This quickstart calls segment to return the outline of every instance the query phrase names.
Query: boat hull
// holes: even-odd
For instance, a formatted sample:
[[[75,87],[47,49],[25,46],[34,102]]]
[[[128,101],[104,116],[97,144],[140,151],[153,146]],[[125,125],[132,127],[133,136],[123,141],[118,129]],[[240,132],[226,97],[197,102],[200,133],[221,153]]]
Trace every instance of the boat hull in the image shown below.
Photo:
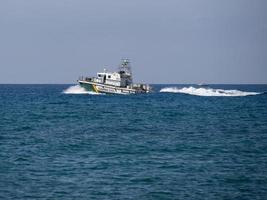
[[[125,95],[130,94],[147,93],[148,91],[143,90],[139,89],[135,89],[120,87],[104,84],[87,81],[83,81],[79,80],[78,83],[79,81],[80,86],[84,88],[84,89],[88,91],[92,91],[98,93],[115,94],[123,94]]]

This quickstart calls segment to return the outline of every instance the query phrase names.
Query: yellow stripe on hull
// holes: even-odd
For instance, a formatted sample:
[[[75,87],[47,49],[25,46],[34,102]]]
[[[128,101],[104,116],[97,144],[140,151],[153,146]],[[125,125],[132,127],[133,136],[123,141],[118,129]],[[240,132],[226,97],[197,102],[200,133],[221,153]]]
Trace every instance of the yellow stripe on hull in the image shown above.
[[[92,84],[93,88],[96,93],[100,93],[99,92],[97,88],[96,85]]]

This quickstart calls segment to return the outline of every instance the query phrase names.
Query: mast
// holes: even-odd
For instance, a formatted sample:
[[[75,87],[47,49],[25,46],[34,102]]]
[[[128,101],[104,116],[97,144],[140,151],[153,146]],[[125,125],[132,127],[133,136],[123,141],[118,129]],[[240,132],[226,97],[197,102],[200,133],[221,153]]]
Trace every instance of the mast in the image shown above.
[[[131,84],[133,80],[132,76],[132,72],[129,59],[125,58],[123,59],[122,60],[121,65],[119,67],[119,73],[122,75],[127,77]]]

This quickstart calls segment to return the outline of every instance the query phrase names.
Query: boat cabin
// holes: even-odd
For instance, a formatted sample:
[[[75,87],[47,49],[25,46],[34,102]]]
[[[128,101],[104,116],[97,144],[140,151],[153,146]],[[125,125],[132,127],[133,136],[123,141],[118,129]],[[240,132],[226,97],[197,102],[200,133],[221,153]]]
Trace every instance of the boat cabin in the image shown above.
[[[126,87],[132,84],[131,78],[132,77],[124,73],[112,72],[114,73],[104,72],[100,72],[102,73],[97,73],[97,78],[95,80],[96,82],[104,84],[116,86],[121,87]]]

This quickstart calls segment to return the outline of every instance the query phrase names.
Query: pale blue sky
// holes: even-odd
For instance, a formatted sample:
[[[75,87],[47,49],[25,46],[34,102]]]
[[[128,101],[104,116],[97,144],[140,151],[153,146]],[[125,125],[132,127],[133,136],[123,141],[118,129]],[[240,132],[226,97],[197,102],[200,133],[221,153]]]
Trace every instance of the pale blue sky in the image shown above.
[[[0,0],[0,83],[74,83],[79,75],[93,75],[104,68],[115,70],[122,57],[127,57],[131,58],[134,75],[134,80],[154,83],[267,83],[267,0],[261,0],[133,0]]]

